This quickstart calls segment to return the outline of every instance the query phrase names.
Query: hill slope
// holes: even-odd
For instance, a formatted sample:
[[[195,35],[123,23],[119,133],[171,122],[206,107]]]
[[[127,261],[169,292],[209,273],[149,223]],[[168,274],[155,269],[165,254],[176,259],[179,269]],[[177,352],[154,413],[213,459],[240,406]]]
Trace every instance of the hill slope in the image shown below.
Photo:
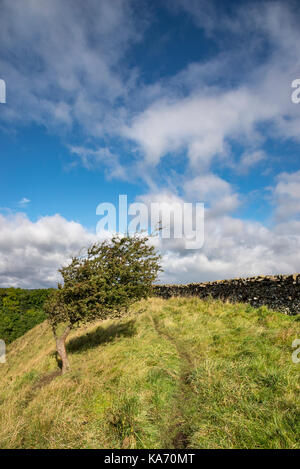
[[[66,376],[58,376],[52,336],[47,323],[40,324],[10,345],[8,349],[8,363],[0,366],[0,448],[233,448],[297,448],[300,442],[299,365],[291,363],[292,340],[300,336],[300,317],[290,317],[261,308],[256,310],[249,306],[186,298],[165,300],[156,298],[137,304],[126,318],[98,323],[76,330],[69,340],[68,347],[72,369]]]

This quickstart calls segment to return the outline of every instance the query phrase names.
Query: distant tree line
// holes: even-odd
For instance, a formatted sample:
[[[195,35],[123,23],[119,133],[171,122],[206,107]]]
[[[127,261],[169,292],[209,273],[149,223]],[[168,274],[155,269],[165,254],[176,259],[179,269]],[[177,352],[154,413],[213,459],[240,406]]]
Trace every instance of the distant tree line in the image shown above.
[[[53,289],[37,289],[27,290],[19,288],[14,288],[0,288],[0,339],[4,340],[7,344],[21,336],[36,325],[42,322],[46,319],[46,315],[43,309],[44,303]]]

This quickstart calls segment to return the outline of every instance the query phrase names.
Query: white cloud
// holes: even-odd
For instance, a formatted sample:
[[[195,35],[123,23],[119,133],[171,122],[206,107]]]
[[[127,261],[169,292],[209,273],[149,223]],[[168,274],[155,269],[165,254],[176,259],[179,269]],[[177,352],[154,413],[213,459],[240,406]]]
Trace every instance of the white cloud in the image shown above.
[[[209,168],[213,158],[227,159],[230,151],[229,139],[234,140],[247,147],[260,146],[268,134],[262,134],[257,130],[257,126],[262,123],[272,123],[282,137],[298,139],[300,134],[296,128],[299,117],[291,106],[288,93],[288,76],[283,77],[283,72],[273,67],[272,72],[274,81],[278,79],[282,86],[278,91],[278,95],[274,98],[275,90],[271,83],[272,77],[267,77],[261,82],[254,85],[241,86],[234,90],[225,91],[221,89],[206,90],[202,93],[191,94],[186,98],[179,97],[176,101],[169,102],[163,99],[150,106],[147,110],[134,118],[130,126],[124,127],[123,134],[137,143],[144,154],[146,163],[150,165],[157,165],[163,157],[169,153],[186,150],[191,167],[205,169]],[[255,149],[251,152],[252,160],[244,155],[244,159],[241,163],[242,167],[260,161],[262,153]]]
[[[298,108],[291,103],[291,82],[297,75],[300,64],[299,55],[296,46],[300,39],[299,28],[289,5],[265,2],[253,7],[249,6],[246,13],[240,10],[234,23],[225,18],[215,22],[214,31],[221,27],[235,35],[239,34],[248,39],[247,46],[247,57],[237,48],[231,47],[229,51],[224,51],[205,63],[189,64],[186,69],[167,81],[162,79],[153,99],[142,112],[137,113],[123,128],[123,135],[135,142],[148,167],[158,165],[162,159],[178,152],[186,152],[189,163],[192,170],[209,170],[213,161],[217,159],[232,166],[231,155],[232,141],[240,144],[245,150],[237,167],[244,173],[265,157],[261,148],[268,137],[299,140],[300,117]],[[178,2],[186,9],[191,10],[203,20],[215,18],[215,10],[209,6],[207,2],[194,2]],[[257,53],[267,42],[270,52],[262,63],[257,58]],[[251,50],[253,43],[257,45],[258,49]]]
[[[183,188],[185,192],[185,196],[187,199],[202,202],[209,207],[209,217],[232,212],[239,206],[239,195],[234,192],[230,184],[222,178],[211,173],[204,173],[203,175],[195,177],[192,180],[188,180],[184,183]]]
[[[236,168],[239,172],[243,173],[247,173],[252,167],[257,165],[258,163],[267,158],[267,156],[265,152],[261,150],[256,150],[258,151],[250,152],[244,152],[241,157],[239,163]]]
[[[23,214],[6,216],[0,215],[0,286],[16,286],[27,288],[54,286],[59,279],[57,269],[80,251],[80,249],[87,246],[96,239],[95,235],[91,234],[78,223],[69,221],[58,215],[40,218],[37,222],[32,222]]]
[[[131,70],[121,63],[129,46],[139,40],[146,23],[143,19],[136,21],[138,15],[134,10],[132,1],[120,0],[108,1],[89,0],[84,4],[80,1],[40,0],[16,1],[5,0],[1,1],[0,29],[0,70],[7,84],[7,105],[3,108],[2,117],[15,123],[33,121],[56,130],[70,129],[74,123],[79,124],[89,136],[102,136],[107,129],[113,129],[117,124],[122,108],[114,107],[118,99],[125,99],[130,87],[134,85],[135,70]]]
[[[29,199],[25,197],[23,197],[18,203],[18,205],[23,206],[24,206],[30,203],[30,199]]]
[[[71,153],[77,155],[80,159],[83,166],[88,169],[104,168],[107,175],[108,179],[114,178],[119,179],[126,179],[127,177],[126,172],[124,167],[120,164],[118,155],[113,154],[107,147],[99,148],[95,150],[90,148],[83,147],[79,147],[71,146],[70,149]]]
[[[185,150],[192,168],[208,170],[213,159],[230,160],[231,140],[236,140],[246,147],[245,154],[257,156],[265,136],[256,128],[260,123],[272,124],[274,132],[285,138],[299,139],[300,114],[290,99],[290,84],[300,66],[296,45],[300,37],[298,26],[288,5],[282,3],[262,2],[246,8],[236,8],[234,21],[224,14],[218,16],[218,8],[214,2],[192,0],[169,2],[170,11],[183,9],[215,40],[220,29],[230,34],[231,44],[206,62],[192,63],[173,77],[163,78],[151,84],[145,84],[137,67],[130,66],[125,59],[130,47],[142,38],[143,33],[149,22],[149,13],[139,1],[139,8],[134,0],[101,1],[89,0],[87,9],[81,2],[41,1],[2,0],[0,21],[0,68],[9,90],[8,104],[2,109],[2,117],[15,122],[34,121],[61,132],[71,129],[74,123],[96,144],[79,161],[91,165],[92,151],[103,154],[103,140],[97,150],[97,138],[104,138],[109,149],[109,138],[122,136],[124,144],[128,139],[136,144],[148,167],[157,165],[163,157],[171,158],[169,154]],[[256,57],[266,41],[272,51],[263,64],[256,62]],[[141,161],[135,170],[126,172],[131,175],[149,178],[149,170],[145,170],[145,164]],[[247,53],[232,44],[237,37],[248,38]],[[125,177],[121,161],[115,176]],[[244,169],[247,162],[240,162]]]
[[[160,278],[160,282],[194,282],[260,274],[293,273],[300,270],[300,222],[296,220],[277,224],[271,229],[264,227],[261,223],[242,220],[216,212],[211,217],[208,209],[205,219],[205,240],[203,248],[196,250],[185,250],[185,239],[153,239],[154,244],[162,251],[164,272]],[[60,279],[56,269],[69,261],[72,255],[77,254],[83,248],[98,240],[100,237],[88,231],[79,223],[68,221],[59,215],[43,217],[35,222],[30,221],[24,214],[0,216],[0,286],[17,286],[27,288],[55,286]],[[169,193],[157,193],[138,198],[146,203],[155,202],[166,202],[174,205],[181,204],[187,200]],[[279,188],[280,194],[287,193],[298,197],[298,193],[291,184],[283,193]],[[284,175],[281,181],[294,184],[294,177],[298,183],[298,174],[291,177]],[[223,184],[219,180],[217,184]],[[230,192],[230,188],[225,189]]]
[[[243,276],[291,273],[300,271],[300,221],[287,221],[278,223],[269,228],[258,222],[243,220],[230,216],[230,211],[235,207],[230,204],[221,210],[217,210],[222,201],[222,193],[225,200],[234,194],[230,185],[221,179],[209,174],[202,178],[196,178],[187,183],[182,198],[166,192],[149,194],[138,199],[148,205],[152,202],[168,203],[171,207],[192,200],[199,200],[198,196],[204,198],[210,194],[211,208],[205,210],[205,239],[203,247],[197,250],[186,250],[185,239],[155,239],[155,245],[162,251],[164,272],[160,277],[160,281],[170,283],[198,282]],[[298,178],[297,174],[293,179]],[[293,192],[293,188],[288,187]]]
[[[296,216],[300,217],[300,170],[293,173],[282,173],[278,175],[277,179],[277,183],[273,191],[273,198],[276,205],[275,216],[280,220],[290,220]]]
[[[165,270],[161,277],[162,282],[179,283],[209,281],[219,279],[239,277],[247,277],[252,275],[287,274],[299,272],[300,268],[300,222],[281,224],[269,229],[259,223],[240,220],[229,216],[220,216],[212,218],[205,217],[205,241],[202,249],[193,251],[184,250],[184,243],[174,245],[166,240],[160,241],[160,246],[163,252],[163,265]]]

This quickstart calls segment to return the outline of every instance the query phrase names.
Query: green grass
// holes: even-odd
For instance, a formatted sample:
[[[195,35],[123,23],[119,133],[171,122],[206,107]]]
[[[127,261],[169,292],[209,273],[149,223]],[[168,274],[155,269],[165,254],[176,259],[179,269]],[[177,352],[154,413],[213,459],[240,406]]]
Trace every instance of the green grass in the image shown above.
[[[188,298],[164,300],[156,298],[137,304],[126,318],[98,323],[76,330],[69,339],[68,347],[72,371],[64,376],[57,376],[54,343],[47,322],[37,326],[9,346],[7,364],[0,367],[0,448],[298,448],[300,439],[299,366],[291,361],[292,341],[300,335],[300,317],[289,317],[263,308],[255,309],[249,306]]]

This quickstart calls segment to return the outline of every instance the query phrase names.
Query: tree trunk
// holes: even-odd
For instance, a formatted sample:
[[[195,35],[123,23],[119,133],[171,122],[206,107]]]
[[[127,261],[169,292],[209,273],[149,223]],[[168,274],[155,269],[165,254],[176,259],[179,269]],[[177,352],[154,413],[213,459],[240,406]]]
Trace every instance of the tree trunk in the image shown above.
[[[62,363],[62,374],[65,374],[70,368],[70,366],[66,350],[65,342],[67,337],[71,330],[72,329],[68,326],[60,337],[56,337],[56,344],[57,352],[61,359]]]

